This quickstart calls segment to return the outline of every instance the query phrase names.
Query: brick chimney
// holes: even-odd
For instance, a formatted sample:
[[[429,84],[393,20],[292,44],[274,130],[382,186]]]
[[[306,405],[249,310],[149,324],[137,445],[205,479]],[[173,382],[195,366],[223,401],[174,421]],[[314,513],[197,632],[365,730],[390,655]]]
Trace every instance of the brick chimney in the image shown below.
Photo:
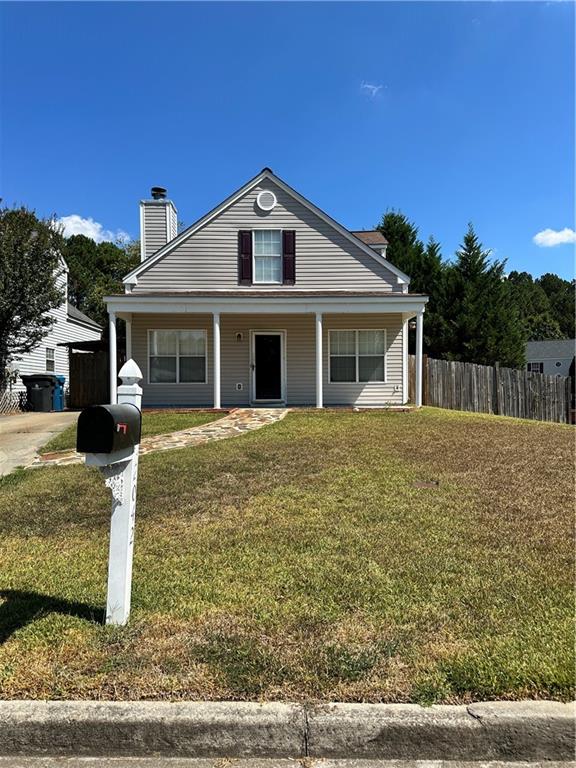
[[[141,200],[140,205],[140,224],[141,260],[142,262],[177,236],[177,210],[171,200],[167,199],[167,190],[162,187],[151,187],[151,199]]]

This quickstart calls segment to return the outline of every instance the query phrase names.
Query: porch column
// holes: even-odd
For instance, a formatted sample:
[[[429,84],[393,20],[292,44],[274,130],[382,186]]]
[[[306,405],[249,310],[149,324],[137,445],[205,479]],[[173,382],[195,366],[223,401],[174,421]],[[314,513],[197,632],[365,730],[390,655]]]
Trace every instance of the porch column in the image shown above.
[[[322,350],[323,344],[323,318],[321,312],[317,312],[315,317],[316,333],[316,408],[323,408],[323,377],[322,362],[323,354]]]
[[[132,315],[130,314],[125,316],[125,322],[126,344],[126,362],[132,358]]]
[[[117,403],[117,347],[116,324],[116,316],[114,312],[109,312],[109,365],[110,387],[110,403]]]
[[[220,314],[214,311],[213,316],[213,377],[214,393],[213,397],[214,403],[214,409],[221,409],[221,366],[220,333]]]
[[[423,342],[423,310],[417,314],[416,319],[416,386],[415,403],[418,408],[422,405],[422,383],[423,379],[422,372]]]
[[[409,330],[409,321],[405,318],[403,321],[402,343],[402,371],[403,372],[402,379],[402,400],[403,404],[408,403],[409,397],[408,389],[409,369],[408,344]]]

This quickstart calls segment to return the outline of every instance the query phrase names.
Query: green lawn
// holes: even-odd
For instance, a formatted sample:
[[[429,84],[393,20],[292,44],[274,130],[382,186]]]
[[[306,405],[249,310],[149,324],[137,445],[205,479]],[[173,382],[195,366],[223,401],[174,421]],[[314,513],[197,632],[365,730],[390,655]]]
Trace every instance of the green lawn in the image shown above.
[[[0,617],[0,696],[7,698],[60,698],[257,699],[452,702],[496,698],[571,698],[574,694],[573,627],[573,430],[569,427],[428,409],[411,413],[291,412],[284,421],[240,437],[193,448],[146,455],[141,460],[135,550],[132,621],[126,629],[101,626],[105,596],[110,500],[97,470],[76,466],[21,471],[0,481],[0,582],[4,591]]]
[[[144,411],[142,415],[142,436],[146,437],[174,432],[207,423],[223,417],[223,413],[197,412],[172,412],[168,411],[156,412],[148,412]],[[76,441],[76,424],[73,424],[54,437],[39,450],[39,454],[75,449]]]

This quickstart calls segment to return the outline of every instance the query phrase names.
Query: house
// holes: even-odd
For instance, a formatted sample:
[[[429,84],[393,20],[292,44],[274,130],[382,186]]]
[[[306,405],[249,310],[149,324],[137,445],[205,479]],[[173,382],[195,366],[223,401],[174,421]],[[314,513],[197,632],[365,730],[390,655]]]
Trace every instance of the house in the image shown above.
[[[386,241],[379,232],[350,232],[266,168],[183,232],[177,233],[177,210],[162,188],[152,187],[152,199],[140,201],[141,263],[124,278],[125,294],[106,297],[110,332],[111,392],[116,393],[116,318],[126,320],[127,357],[133,357],[143,372],[144,406],[203,406],[220,407],[285,404],[289,406],[381,406],[406,404],[408,397],[408,321],[417,318],[417,404],[421,403],[421,372],[423,317],[427,296],[409,293],[409,277],[386,259]]]
[[[61,270],[56,279],[58,286],[63,290],[63,299],[61,304],[50,312],[55,321],[49,333],[43,338],[41,343],[29,353],[13,361],[11,367],[15,375],[15,379],[11,389],[13,394],[27,391],[22,381],[21,376],[30,374],[49,373],[66,376],[66,389],[69,383],[69,354],[68,349],[65,345],[71,342],[91,341],[100,339],[102,330],[100,326],[70,303],[68,299],[68,268],[65,262],[61,257]]]
[[[555,375],[567,376],[571,375],[570,369],[576,355],[576,339],[561,339],[557,340],[533,341],[527,342],[525,353],[527,371]]]

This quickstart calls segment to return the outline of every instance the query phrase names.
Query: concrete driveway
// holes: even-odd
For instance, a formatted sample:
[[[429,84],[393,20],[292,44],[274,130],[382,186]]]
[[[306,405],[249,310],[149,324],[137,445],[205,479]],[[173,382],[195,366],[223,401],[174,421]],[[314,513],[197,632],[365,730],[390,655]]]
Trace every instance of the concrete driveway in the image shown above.
[[[78,412],[37,413],[33,412],[4,416],[0,416],[0,476],[8,474],[19,466],[27,466],[31,464],[39,448],[43,445],[55,434],[60,432],[68,426],[75,423],[78,417]]]

